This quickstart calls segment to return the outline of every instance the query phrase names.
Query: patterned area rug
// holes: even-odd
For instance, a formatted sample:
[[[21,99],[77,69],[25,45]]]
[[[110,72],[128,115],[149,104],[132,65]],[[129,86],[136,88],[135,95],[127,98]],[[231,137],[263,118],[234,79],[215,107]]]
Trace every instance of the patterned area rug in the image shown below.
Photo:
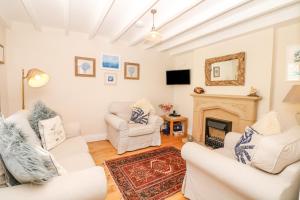
[[[160,200],[172,195],[180,191],[183,181],[186,169],[185,161],[181,157],[180,150],[173,147],[163,147],[158,149],[126,157],[105,161],[106,165],[125,200]]]

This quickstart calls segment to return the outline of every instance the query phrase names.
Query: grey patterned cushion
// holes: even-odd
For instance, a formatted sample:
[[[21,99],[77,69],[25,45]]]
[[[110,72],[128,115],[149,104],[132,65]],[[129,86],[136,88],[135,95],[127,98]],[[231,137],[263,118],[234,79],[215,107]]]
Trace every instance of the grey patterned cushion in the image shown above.
[[[262,136],[256,131],[252,128],[250,127],[246,127],[245,132],[241,137],[237,144],[235,146],[235,150],[234,148],[235,154],[235,156],[238,162],[240,162],[244,164],[248,164],[250,165],[252,160],[255,147]]]
[[[26,143],[24,138],[22,137],[21,130],[17,128],[15,124],[6,122],[2,119],[0,122],[0,153],[3,160],[5,167],[13,176],[18,182],[23,183],[34,183],[41,184],[47,181],[53,177],[59,175],[56,168],[49,153],[49,152],[38,146],[31,146],[30,144]]]
[[[135,107],[132,110],[132,112],[130,121],[134,123],[144,124],[148,124],[149,118],[150,113],[144,113],[144,112],[141,108]]]
[[[6,168],[3,162],[1,155],[0,156],[0,169],[1,167],[4,173],[1,177],[0,175],[0,188],[3,187],[8,187],[18,185],[20,184]]]
[[[54,117],[57,116],[57,113],[51,109],[46,106],[45,104],[40,101],[38,101],[34,106],[29,117],[29,122],[32,128],[35,132],[39,138],[41,138],[40,136],[39,127],[38,125],[39,121],[49,119]]]

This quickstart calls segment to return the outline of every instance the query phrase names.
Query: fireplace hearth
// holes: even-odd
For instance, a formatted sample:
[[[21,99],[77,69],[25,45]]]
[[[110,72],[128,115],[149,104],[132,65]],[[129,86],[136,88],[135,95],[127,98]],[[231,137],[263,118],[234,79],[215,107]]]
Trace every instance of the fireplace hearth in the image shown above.
[[[232,131],[232,122],[230,121],[213,118],[206,118],[205,131],[205,144],[215,149],[218,148],[220,148],[224,146],[224,142],[225,136],[228,132]]]

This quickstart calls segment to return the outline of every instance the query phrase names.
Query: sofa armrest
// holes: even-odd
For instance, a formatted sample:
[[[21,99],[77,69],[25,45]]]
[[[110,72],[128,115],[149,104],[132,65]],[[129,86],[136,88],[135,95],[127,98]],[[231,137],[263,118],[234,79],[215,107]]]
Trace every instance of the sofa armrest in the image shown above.
[[[240,163],[235,160],[228,158],[210,150],[200,145],[195,143],[189,142],[184,145],[182,149],[182,157],[187,161],[187,165],[191,164],[200,170],[211,176],[220,182],[251,199],[293,199],[289,198],[292,194],[289,193],[289,187],[291,186],[291,182],[277,175],[273,175],[266,173],[262,171]]]
[[[81,135],[81,127],[80,123],[74,122],[70,122],[72,123],[68,123],[64,124],[64,128],[66,133],[66,137],[69,138],[79,136]]]
[[[0,199],[11,200],[71,200],[103,200],[105,199],[107,187],[106,182],[106,178],[103,167],[94,167],[91,168],[57,177],[47,183],[43,185],[26,184],[12,187],[2,188],[0,190]]]
[[[224,148],[228,149],[233,150],[235,146],[241,137],[242,135],[241,133],[231,132],[230,132],[226,134],[224,142]]]
[[[115,115],[111,114],[107,114],[105,117],[105,121],[111,126],[116,129],[121,131],[129,129],[128,128],[128,122],[125,120]]]
[[[157,115],[150,115],[149,119],[148,124],[152,124],[158,127],[160,127],[163,123],[163,119]]]

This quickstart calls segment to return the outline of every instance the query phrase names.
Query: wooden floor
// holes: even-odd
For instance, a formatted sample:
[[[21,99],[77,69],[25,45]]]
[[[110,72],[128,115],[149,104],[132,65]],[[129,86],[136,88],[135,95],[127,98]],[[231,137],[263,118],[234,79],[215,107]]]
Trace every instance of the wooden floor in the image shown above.
[[[111,176],[109,175],[108,170],[103,164],[105,160],[127,156],[139,153],[150,150],[156,149],[159,147],[151,147],[140,150],[125,153],[121,155],[118,155],[112,145],[107,141],[96,141],[98,142],[94,142],[88,143],[88,144],[90,151],[91,154],[97,166],[104,166],[108,182],[108,187],[107,200],[117,200],[122,199],[121,195]],[[162,135],[162,146],[173,146],[181,150],[182,144],[183,146],[182,137],[179,137],[169,136]],[[181,192],[178,193],[168,198],[168,200],[182,200],[186,199],[183,196]]]

